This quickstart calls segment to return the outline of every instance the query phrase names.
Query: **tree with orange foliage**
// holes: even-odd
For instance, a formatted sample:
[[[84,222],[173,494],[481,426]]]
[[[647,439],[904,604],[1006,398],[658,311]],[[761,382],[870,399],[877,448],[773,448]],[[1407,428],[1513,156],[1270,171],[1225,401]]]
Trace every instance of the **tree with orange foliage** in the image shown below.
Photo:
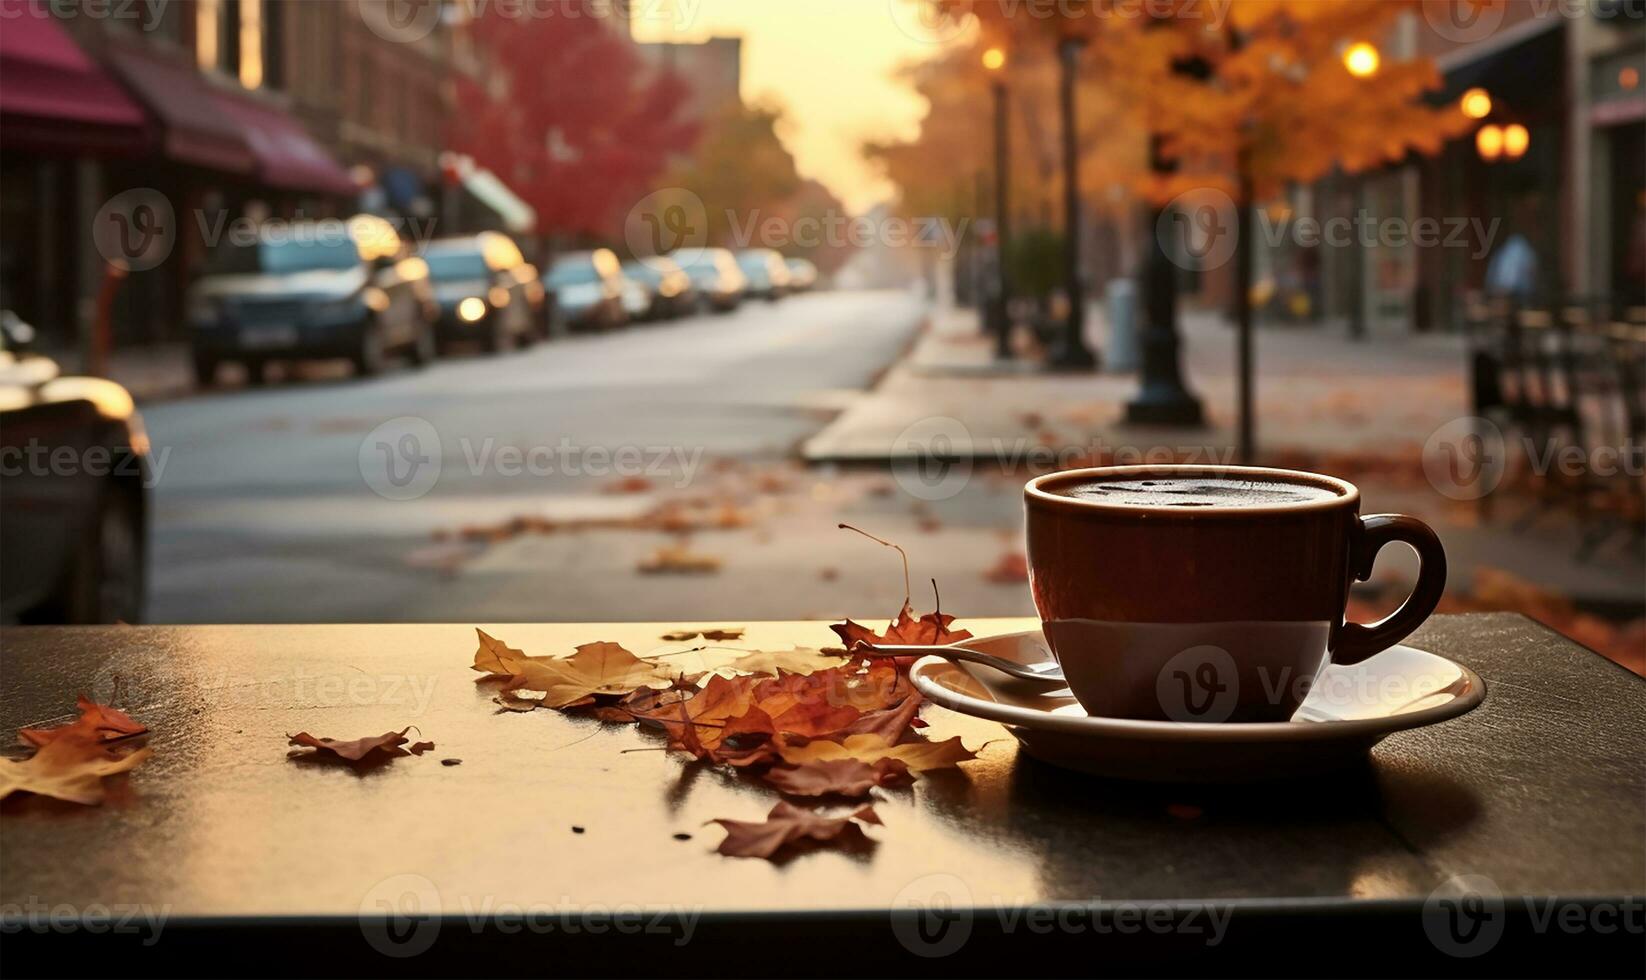
[[[1089,5],[1065,6],[983,0],[939,0],[952,16],[976,15],[986,36],[1008,44],[1045,46],[1071,35],[1087,41],[1088,57],[1116,88],[1125,112],[1154,139],[1155,166],[1138,176],[1136,187],[1159,205],[1187,192],[1211,190],[1230,196],[1229,215],[1200,211],[1207,234],[1236,233],[1237,314],[1240,330],[1242,459],[1254,451],[1251,402],[1251,213],[1254,203],[1294,182],[1314,181],[1335,169],[1353,173],[1398,162],[1413,154],[1433,154],[1468,124],[1456,107],[1428,105],[1423,96],[1440,86],[1440,75],[1428,59],[1384,60],[1371,77],[1357,77],[1343,61],[1345,46],[1387,37],[1400,15],[1417,11],[1419,0],[1235,0],[1226,7],[1189,0],[1162,0],[1136,8],[1111,7],[1103,17]]]

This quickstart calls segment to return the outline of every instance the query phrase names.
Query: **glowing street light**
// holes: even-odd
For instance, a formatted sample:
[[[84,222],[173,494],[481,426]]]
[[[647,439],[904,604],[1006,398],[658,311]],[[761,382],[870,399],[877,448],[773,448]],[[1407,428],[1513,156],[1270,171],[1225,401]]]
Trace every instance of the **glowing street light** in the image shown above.
[[[1350,74],[1358,78],[1368,78],[1378,71],[1381,59],[1378,49],[1370,43],[1362,41],[1351,44],[1343,53],[1343,64]]]
[[[1477,151],[1482,159],[1489,162],[1497,159],[1503,154],[1505,146],[1505,134],[1502,128],[1494,124],[1488,124],[1477,131],[1475,140]]]
[[[1490,114],[1492,107],[1492,100],[1484,88],[1474,87],[1464,92],[1460,99],[1460,107],[1465,116],[1472,119],[1484,119]]]
[[[991,47],[984,51],[982,58],[982,64],[985,69],[991,72],[999,71],[1006,64],[1006,54],[1001,48]]]
[[[1509,160],[1518,159],[1525,154],[1529,146],[1529,132],[1523,124],[1513,123],[1503,128],[1503,153]]]

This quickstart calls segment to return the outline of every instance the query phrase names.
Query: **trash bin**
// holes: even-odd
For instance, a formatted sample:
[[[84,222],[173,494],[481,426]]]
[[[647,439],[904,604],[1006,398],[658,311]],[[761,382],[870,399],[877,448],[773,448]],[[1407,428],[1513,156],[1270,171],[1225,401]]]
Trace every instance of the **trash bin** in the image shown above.
[[[1136,321],[1136,287],[1132,279],[1118,278],[1107,282],[1105,297],[1108,338],[1105,354],[1106,366],[1111,371],[1136,371],[1139,365],[1139,352]]]

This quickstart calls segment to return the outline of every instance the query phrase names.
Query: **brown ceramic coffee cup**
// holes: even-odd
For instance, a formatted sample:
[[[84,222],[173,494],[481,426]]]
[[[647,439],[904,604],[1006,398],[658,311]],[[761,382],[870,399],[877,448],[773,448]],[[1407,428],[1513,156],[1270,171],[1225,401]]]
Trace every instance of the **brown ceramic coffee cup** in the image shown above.
[[[1035,478],[1025,488],[1029,581],[1047,639],[1079,703],[1092,715],[1190,722],[1273,721],[1290,718],[1325,663],[1354,664],[1400,641],[1432,613],[1443,591],[1447,567],[1442,546],[1431,528],[1409,515],[1359,515],[1359,490],[1347,481],[1307,472],[1252,467],[1163,465],[1070,470]],[[1394,540],[1411,545],[1422,563],[1413,592],[1395,613],[1372,625],[1344,622],[1350,584],[1369,577],[1379,549]]]

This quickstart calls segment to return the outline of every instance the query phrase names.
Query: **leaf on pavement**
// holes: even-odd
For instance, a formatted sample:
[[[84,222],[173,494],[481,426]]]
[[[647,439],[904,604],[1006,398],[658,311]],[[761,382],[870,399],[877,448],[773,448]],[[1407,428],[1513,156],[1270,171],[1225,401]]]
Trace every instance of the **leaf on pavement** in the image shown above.
[[[684,544],[662,546],[637,565],[638,571],[645,574],[713,574],[718,572],[723,564],[720,558],[693,551]]]
[[[1026,555],[1022,552],[1013,550],[1003,553],[995,565],[984,573],[984,579],[997,584],[1019,584],[1029,581]]]
[[[771,858],[785,847],[802,842],[857,844],[870,842],[862,830],[862,824],[881,824],[872,806],[863,806],[846,817],[824,817],[784,801],[778,803],[769,813],[765,821],[759,822],[719,819],[712,821],[721,825],[728,833],[717,849],[723,855],[744,857]]]
[[[79,732],[94,733],[99,739],[108,740],[128,737],[144,733],[147,729],[124,712],[112,707],[95,703],[82,694],[78,696],[76,704],[81,714],[76,721],[65,725],[48,728],[23,728],[18,731],[19,739],[36,747],[43,746],[61,735]]]
[[[913,778],[907,764],[895,758],[882,758],[870,763],[854,758],[820,760],[793,767],[776,767],[766,773],[763,779],[784,793],[796,796],[816,796],[837,795],[861,798],[867,795],[872,786],[906,786]]]
[[[958,763],[976,758],[976,753],[965,748],[959,736],[938,742],[912,741],[893,744],[877,734],[850,734],[841,743],[818,737],[802,743],[797,740],[783,741],[776,748],[785,762],[796,765],[832,759],[855,759],[870,763],[887,758],[899,760],[915,772],[952,767]]]
[[[292,753],[292,757],[326,758],[334,757],[353,762],[361,762],[374,752],[385,758],[419,755],[434,747],[434,743],[426,741],[415,742],[408,748],[402,748],[407,742],[406,732],[410,730],[410,726],[397,732],[392,731],[376,736],[370,736],[352,740],[340,740],[323,737],[317,737],[305,732],[289,736],[288,745],[312,748],[317,751],[310,753]]]

